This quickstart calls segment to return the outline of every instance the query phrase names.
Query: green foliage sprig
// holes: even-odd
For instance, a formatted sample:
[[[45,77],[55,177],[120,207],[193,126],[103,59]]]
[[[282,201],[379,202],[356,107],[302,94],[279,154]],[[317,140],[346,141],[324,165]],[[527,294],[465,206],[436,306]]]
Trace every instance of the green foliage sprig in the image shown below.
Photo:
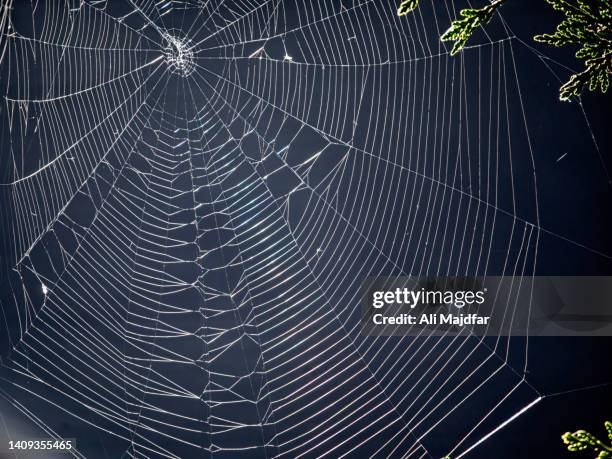
[[[576,58],[584,60],[585,68],[580,72],[574,74],[560,87],[560,100],[567,100],[574,96],[579,96],[585,86],[592,91],[599,89],[602,93],[606,92],[610,84],[609,80],[612,73],[612,0],[546,0],[552,7],[565,15],[565,19],[558,25],[555,33],[536,35],[535,40],[552,46],[579,45],[580,48],[576,54]],[[484,7],[463,9],[459,13],[462,18],[452,22],[450,27],[441,37],[441,41],[454,41],[450,55],[454,55],[464,48],[472,33],[480,27],[489,23],[496,11],[507,0],[491,0]],[[406,15],[418,6],[419,0],[402,0],[397,13],[401,16]]]
[[[402,16],[407,14],[412,11],[418,6],[419,0],[403,0],[400,4],[397,13],[398,16]]]
[[[453,41],[455,42],[451,51],[451,55],[455,55],[463,48],[474,31],[478,28],[488,23],[495,12],[506,0],[492,0],[489,4],[483,7],[475,9],[470,8],[461,10],[460,14],[463,18],[452,22],[450,27],[441,37],[441,41]]]
[[[612,2],[608,0],[591,0],[589,4],[583,0],[547,0],[554,9],[563,13],[566,17],[557,27],[556,31],[552,34],[543,34],[533,37],[537,41],[558,47],[570,44],[582,46],[576,54],[577,59],[585,59],[585,69],[581,72],[574,74],[560,89],[560,100],[566,100],[573,96],[579,96],[584,86],[588,87],[591,92],[599,88],[604,94],[609,86],[609,76],[612,72]]]
[[[595,456],[596,459],[605,459],[612,458],[612,446],[607,445],[588,432],[583,430],[579,430],[573,433],[567,432],[562,436],[563,442],[567,445],[567,449],[574,452],[579,451],[592,450],[599,455]],[[612,440],[612,423],[606,420],[605,425],[609,440]]]

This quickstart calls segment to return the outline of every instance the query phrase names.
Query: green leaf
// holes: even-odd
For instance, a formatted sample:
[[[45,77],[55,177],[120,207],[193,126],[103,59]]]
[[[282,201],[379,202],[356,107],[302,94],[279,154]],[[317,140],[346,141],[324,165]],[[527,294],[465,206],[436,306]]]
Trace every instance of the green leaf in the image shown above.
[[[592,434],[584,430],[579,430],[573,433],[567,432],[562,435],[562,439],[568,450],[573,452],[580,451],[591,450],[597,453],[596,459],[608,459],[612,458],[612,447],[604,443],[598,439]],[[612,440],[612,423],[606,420],[605,425],[609,439]]]
[[[450,27],[441,37],[441,41],[455,41],[450,54],[454,55],[463,49],[474,31],[478,28],[489,23],[495,12],[506,0],[492,0],[489,4],[478,9],[464,9],[460,11],[460,15],[464,18],[452,22]]]
[[[575,57],[584,61],[585,65],[583,70],[570,76],[569,80],[560,87],[560,99],[565,100],[579,96],[585,87],[592,91],[600,90],[604,94],[609,86],[609,78],[612,71],[612,0],[593,0],[588,2],[584,0],[546,0],[556,10],[562,12],[565,16],[564,20],[558,24],[554,33],[537,35],[533,38],[539,42],[558,47],[569,45],[580,46]]]
[[[418,6],[419,0],[403,0],[400,4],[397,13],[398,16],[402,16],[408,14],[408,13],[413,11]]]

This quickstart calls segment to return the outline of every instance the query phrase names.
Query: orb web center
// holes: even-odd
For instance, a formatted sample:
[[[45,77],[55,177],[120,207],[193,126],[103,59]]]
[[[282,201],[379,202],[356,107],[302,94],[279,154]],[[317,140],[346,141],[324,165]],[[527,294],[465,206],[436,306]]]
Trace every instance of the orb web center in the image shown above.
[[[165,37],[166,43],[164,51],[165,55],[165,59],[169,69],[174,73],[184,76],[188,76],[193,71],[195,67],[193,52],[188,39],[169,35]]]

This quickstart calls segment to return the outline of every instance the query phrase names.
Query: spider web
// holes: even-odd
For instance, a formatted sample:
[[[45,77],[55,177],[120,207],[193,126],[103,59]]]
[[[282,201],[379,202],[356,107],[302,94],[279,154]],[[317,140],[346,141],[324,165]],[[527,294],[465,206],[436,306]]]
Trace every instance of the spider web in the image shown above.
[[[496,23],[459,57],[452,58],[437,38],[456,8],[441,1],[424,2],[414,15],[398,19],[393,1],[178,1],[8,1],[2,7],[2,197],[3,253],[2,321],[5,325],[1,394],[49,436],[82,438],[95,429],[95,439],[79,443],[75,456],[98,457],[426,457],[449,454],[459,458],[540,399],[526,380],[527,341],[519,338],[470,336],[366,337],[359,332],[360,283],[370,276],[471,275],[527,275],[533,272],[539,233],[535,176],[514,58],[515,41],[502,22]]]

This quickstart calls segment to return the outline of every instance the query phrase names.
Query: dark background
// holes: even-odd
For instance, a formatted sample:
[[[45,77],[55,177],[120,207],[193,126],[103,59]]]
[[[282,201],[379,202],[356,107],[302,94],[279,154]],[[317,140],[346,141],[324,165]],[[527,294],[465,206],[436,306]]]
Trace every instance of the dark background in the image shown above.
[[[525,99],[527,115],[537,163],[540,206],[542,231],[537,271],[539,275],[612,275],[612,266],[609,256],[612,252],[612,186],[609,172],[612,166],[610,126],[612,101],[609,94],[583,92],[584,113],[575,103],[550,103],[559,84],[542,62],[521,49],[523,60],[520,67],[522,87],[527,95]],[[560,442],[562,432],[585,429],[605,440],[604,421],[612,418],[612,366],[610,362],[612,338],[530,338],[529,381],[548,397],[502,430],[492,439],[484,444],[471,457],[485,458],[494,457],[512,458],[521,457],[591,457],[592,453],[568,453]],[[543,1],[508,1],[502,13],[508,24],[519,38],[542,53],[573,69],[581,69],[581,63],[573,58],[574,48],[552,49],[532,41],[532,35],[553,30],[562,17]],[[548,64],[563,78],[568,74],[550,60]],[[607,255],[602,256],[569,242],[564,237]],[[557,162],[558,157],[566,153],[565,157]]]
[[[584,112],[574,103],[552,103],[548,100],[559,84],[543,63],[527,52],[521,51],[523,59],[519,68],[533,143],[536,154],[542,227],[562,237],[544,231],[541,236],[537,273],[543,275],[612,275],[612,266],[609,256],[612,252],[612,186],[609,172],[612,168],[611,141],[612,97],[584,91],[582,98]],[[494,457],[514,458],[519,457],[591,457],[592,453],[569,453],[557,439],[564,432],[585,429],[603,439],[607,437],[602,423],[612,417],[612,366],[610,362],[612,338],[536,338],[530,339],[530,357],[529,380],[548,397],[498,433],[494,439],[482,445],[473,457],[485,458]],[[574,48],[557,49],[543,46],[530,39],[535,34],[553,31],[562,16],[542,1],[510,1],[503,7],[503,16],[516,35],[538,51],[573,69],[581,69],[581,63],[573,58]],[[601,256],[567,241],[561,237],[570,239],[607,255]],[[567,75],[560,66],[549,60],[549,65],[564,79]],[[565,158],[556,162],[566,152]]]
[[[557,98],[558,87],[570,76],[567,68],[579,70],[582,64],[573,57],[574,48],[554,49],[532,41],[533,34],[552,31],[561,18],[546,2],[538,0],[509,0],[501,11],[506,26],[516,36],[515,49],[518,75],[537,175],[540,236],[535,275],[612,275],[612,183],[609,176],[612,169],[610,122],[612,96],[585,92],[580,102],[562,103]],[[611,338],[529,338],[527,380],[544,398],[541,402],[499,432],[467,456],[477,458],[556,457],[580,457],[566,451],[560,441],[562,432],[583,428],[604,437],[603,421],[612,418],[612,371],[610,364]],[[525,177],[524,187],[518,182],[518,195],[530,196],[530,165],[518,163],[516,177]],[[440,428],[436,433],[442,441],[447,430],[449,434],[458,430],[458,425],[450,424]],[[527,347],[523,339],[516,339],[511,344],[514,352],[520,353]],[[435,437],[426,444],[434,458],[446,451],[437,451]],[[0,407],[1,412],[11,419],[16,413],[8,405]],[[491,33],[499,32],[502,27],[499,21],[491,24]],[[517,100],[512,100],[512,111],[518,114],[521,109]],[[483,37],[477,33],[473,39],[477,44]],[[457,11],[464,2],[455,2],[454,7]],[[19,431],[19,424],[16,420],[12,430]],[[507,417],[500,417],[497,422],[504,422]],[[395,8],[394,2],[389,2],[389,8]]]

